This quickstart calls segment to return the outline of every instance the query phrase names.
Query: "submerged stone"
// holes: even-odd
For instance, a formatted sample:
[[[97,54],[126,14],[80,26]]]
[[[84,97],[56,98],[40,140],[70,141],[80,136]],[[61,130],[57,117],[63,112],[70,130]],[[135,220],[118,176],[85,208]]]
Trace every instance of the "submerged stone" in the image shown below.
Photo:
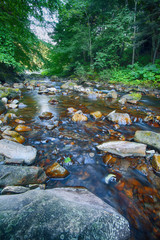
[[[146,156],[146,145],[144,144],[137,143],[126,141],[113,141],[111,142],[107,142],[97,146],[98,149],[104,151],[118,155],[123,157],[132,156]]]
[[[23,125],[18,125],[15,129],[16,131],[21,132],[31,131],[32,129],[30,127]]]
[[[100,240],[100,239],[111,240],[111,239],[118,240],[128,240],[130,237],[130,233],[129,224],[127,220],[109,205],[96,196],[85,189],[75,188],[54,188],[56,189],[38,190],[34,190],[28,191],[22,194],[14,195],[4,195],[0,197],[0,238],[3,239],[39,239],[39,240],[48,239],[56,240],[61,239],[67,240],[68,239],[75,239],[73,240],[84,239],[91,240],[95,239]]]
[[[50,112],[44,112],[38,117],[41,119],[46,119],[47,120],[52,118],[53,116],[54,115]]]
[[[46,172],[47,176],[51,177],[52,178],[64,178],[68,176],[69,174],[68,170],[63,167],[58,163],[57,162],[55,163],[49,167],[47,168]]]

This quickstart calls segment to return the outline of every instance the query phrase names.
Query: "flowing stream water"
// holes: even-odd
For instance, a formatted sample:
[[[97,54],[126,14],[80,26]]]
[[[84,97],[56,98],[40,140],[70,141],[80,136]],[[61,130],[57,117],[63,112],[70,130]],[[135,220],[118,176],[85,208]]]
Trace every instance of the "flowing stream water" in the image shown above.
[[[48,178],[46,185],[49,188],[65,186],[81,187],[85,187],[116,209],[127,218],[131,226],[132,232],[131,239],[157,239],[160,237],[159,233],[160,227],[160,218],[159,196],[157,192],[158,185],[160,189],[159,176],[154,173],[150,161],[142,157],[132,157],[124,158],[100,152],[96,148],[97,145],[106,141],[115,140],[127,140],[132,141],[136,130],[149,130],[160,133],[160,124],[151,122],[147,123],[143,121],[147,112],[151,112],[154,116],[160,116],[160,100],[152,96],[143,96],[140,102],[137,105],[127,104],[124,109],[116,100],[108,99],[101,99],[91,95],[85,96],[80,93],[71,91],[64,93],[66,91],[59,91],[54,95],[38,94],[38,87],[33,90],[23,90],[23,97],[20,101],[28,106],[22,109],[12,110],[19,118],[22,117],[28,125],[32,127],[32,131],[22,134],[26,138],[25,145],[35,146],[38,151],[36,161],[36,165],[46,169],[55,162],[57,162],[64,166],[70,172],[69,176],[63,179]],[[117,129],[116,125],[107,120],[106,115],[115,109],[119,112],[125,112],[130,114],[132,121],[132,125],[122,125]],[[80,110],[88,116],[88,122],[75,123],[71,120],[71,116],[66,109],[70,107]],[[61,83],[57,82],[52,82],[46,79],[38,83],[41,84],[52,86],[59,90]],[[49,120],[43,120],[38,117],[44,112],[52,112],[53,118]],[[90,112],[101,111],[103,116],[102,118],[96,120],[90,116]],[[57,102],[53,105],[49,104],[49,100],[54,98]],[[109,174],[113,174],[107,184],[105,179]],[[109,158],[113,159],[106,165],[104,159]],[[50,130],[46,127],[49,125],[55,125],[54,129]],[[68,162],[64,161],[68,156],[72,160]],[[12,128],[16,124],[11,122]]]

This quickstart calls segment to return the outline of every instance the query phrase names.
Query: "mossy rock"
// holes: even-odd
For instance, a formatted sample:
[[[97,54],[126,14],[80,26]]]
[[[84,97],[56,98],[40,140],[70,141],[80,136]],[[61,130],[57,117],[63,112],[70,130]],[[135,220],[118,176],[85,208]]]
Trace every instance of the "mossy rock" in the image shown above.
[[[8,99],[12,99],[20,97],[21,93],[22,92],[18,89],[5,87],[0,87],[0,98],[7,97]]]

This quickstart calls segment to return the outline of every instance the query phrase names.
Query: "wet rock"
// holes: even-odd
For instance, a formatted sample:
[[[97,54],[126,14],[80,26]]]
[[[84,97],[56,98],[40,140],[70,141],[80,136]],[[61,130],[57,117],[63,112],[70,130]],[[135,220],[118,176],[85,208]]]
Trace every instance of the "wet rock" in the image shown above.
[[[45,238],[54,240],[61,239],[75,239],[73,240],[84,239],[90,240],[97,239],[103,239],[126,240],[130,238],[130,233],[129,224],[127,220],[109,205],[96,196],[85,189],[75,188],[54,188],[56,189],[38,190],[32,190],[22,194],[3,196],[0,197],[0,239],[12,239],[14,240],[23,238],[24,239],[37,239],[41,240]]]
[[[123,157],[132,156],[146,156],[146,145],[144,144],[137,143],[126,141],[113,141],[111,142],[107,142],[97,146],[98,149],[100,150],[109,152]]]
[[[67,111],[70,113],[74,113],[77,112],[77,109],[76,109],[72,107],[68,108],[67,107]]]
[[[155,171],[160,172],[160,155],[159,154],[155,154],[153,157],[152,162],[152,166]]]
[[[155,148],[159,150],[160,152],[160,134],[155,132],[149,131],[136,131],[134,138],[134,139],[136,142],[140,142],[146,144]]]
[[[31,131],[33,130],[29,127],[24,125],[19,125],[14,129],[19,132],[24,132]]]
[[[47,88],[47,89],[49,93],[50,94],[58,92],[57,91],[57,89],[53,87],[49,87],[51,88]]]
[[[5,104],[7,104],[8,100],[6,97],[4,97],[0,100]]]
[[[116,160],[115,156],[114,158],[110,153],[109,155],[107,155],[103,158],[103,162],[107,165],[111,165],[115,164],[117,160]]]
[[[54,99],[50,99],[52,100],[49,100],[49,103],[53,105],[59,104],[58,103],[58,101]]]
[[[102,117],[102,113],[99,111],[95,111],[97,112],[92,112],[91,114],[95,119],[100,118]]]
[[[45,184],[29,184],[29,187],[31,190],[36,189],[40,189],[45,190],[46,186]]]
[[[52,178],[64,178],[68,176],[69,174],[68,170],[63,167],[58,163],[57,162],[55,163],[49,167],[47,168],[46,172],[47,176],[51,177]]]
[[[68,89],[72,90],[77,87],[77,84],[71,81],[69,81],[65,83],[60,87],[63,89]]]
[[[7,104],[7,107],[11,109],[15,109],[18,108],[18,105],[13,103],[9,104]]]
[[[53,116],[54,115],[50,112],[43,112],[39,117],[40,119],[44,119],[47,120],[52,118]]]
[[[38,167],[21,166],[17,166],[1,165],[0,170],[0,186],[5,187],[5,186],[20,185],[27,186],[25,185],[32,184],[43,183],[46,179],[46,175],[42,168]]]
[[[26,164],[28,165],[33,164],[34,161],[37,153],[37,151],[34,147],[30,146],[25,146],[21,144],[7,140],[3,139],[1,140],[0,141],[0,154],[1,154],[9,158],[17,158],[24,159],[25,163]]]
[[[123,96],[122,97],[119,101],[122,105],[123,104],[126,102],[130,103],[135,104],[141,99],[142,95],[139,93],[130,93],[132,94],[127,94]]]
[[[27,187],[19,186],[8,186],[4,188],[3,188],[1,192],[2,195],[11,194],[20,194],[25,192],[29,190],[31,190]]]
[[[114,111],[108,114],[107,116],[108,120],[109,120],[118,124],[123,125],[130,125],[132,122],[128,113],[116,113],[115,110]]]
[[[6,108],[3,101],[0,100],[0,114],[4,113],[6,110]]]
[[[76,122],[80,122],[87,121],[88,120],[87,116],[85,116],[81,110],[79,111],[78,111],[73,115],[72,120],[72,121]]]
[[[0,98],[7,97],[9,99],[19,98],[21,95],[21,91],[20,90],[16,88],[15,90],[15,88],[5,87],[0,87]]]
[[[24,88],[24,84],[22,83],[14,83],[13,86],[15,88]]]
[[[25,121],[21,119],[16,119],[15,122],[21,124],[25,123]]]
[[[2,137],[5,139],[16,142],[21,144],[25,142],[25,138],[15,131],[6,130],[2,133]]]
[[[5,164],[9,164],[13,165],[15,164],[18,165],[16,164],[21,165],[24,163],[24,159],[18,159],[20,158],[16,159],[18,158],[13,158],[9,159],[11,158],[6,158],[4,162]]]
[[[115,90],[111,90],[111,91],[107,93],[106,97],[109,98],[117,99],[118,95],[116,91]]]
[[[18,108],[22,109],[27,107],[27,105],[23,103],[19,103],[18,106]]]
[[[147,164],[143,163],[139,164],[138,165],[136,168],[139,172],[140,171],[143,175],[148,176],[149,170]]]

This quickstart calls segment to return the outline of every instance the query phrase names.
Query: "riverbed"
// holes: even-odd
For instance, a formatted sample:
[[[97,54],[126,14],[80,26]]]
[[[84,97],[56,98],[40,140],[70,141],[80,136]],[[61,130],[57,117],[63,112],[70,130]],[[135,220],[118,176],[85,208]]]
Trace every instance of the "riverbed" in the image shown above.
[[[158,239],[160,236],[160,212],[159,201],[160,179],[159,174],[154,171],[151,164],[151,157],[127,157],[123,158],[113,154],[101,152],[97,149],[97,145],[105,142],[117,140],[125,141],[133,141],[134,135],[137,130],[147,130],[160,133],[160,126],[159,122],[154,120],[144,121],[145,117],[151,115],[155,117],[160,115],[160,99],[155,95],[148,93],[142,91],[142,99],[136,104],[131,104],[127,103],[124,105],[120,104],[117,99],[100,97],[90,94],[84,94],[79,91],[68,90],[61,89],[62,82],[46,79],[36,80],[30,89],[22,88],[22,97],[20,101],[27,106],[24,108],[10,110],[10,112],[15,113],[18,118],[24,120],[26,125],[32,128],[32,131],[24,132],[25,141],[24,145],[30,145],[36,148],[38,152],[35,165],[41,167],[45,170],[56,161],[70,172],[66,178],[48,178],[46,184],[46,188],[52,188],[64,186],[80,187],[84,187],[118,210],[123,215],[127,218],[130,224],[132,232],[132,239]],[[127,113],[131,116],[132,125],[115,124],[107,119],[107,115],[115,109],[116,112]],[[73,122],[71,113],[67,109],[72,108],[82,111],[88,119],[86,122]],[[102,93],[109,92],[114,86],[108,88],[104,84],[88,83],[90,84],[85,87],[92,87],[93,91]],[[56,90],[52,95],[44,91],[39,91],[40,86],[54,87]],[[102,112],[102,117],[96,119],[89,114],[96,111]],[[52,113],[52,118],[48,119],[43,119],[39,117],[45,112]],[[118,100],[125,92],[117,90],[118,96]],[[11,120],[8,124],[15,128],[17,124]],[[151,146],[148,150],[154,150]],[[52,103],[48,101],[55,99]],[[106,176],[109,176],[107,181]]]

